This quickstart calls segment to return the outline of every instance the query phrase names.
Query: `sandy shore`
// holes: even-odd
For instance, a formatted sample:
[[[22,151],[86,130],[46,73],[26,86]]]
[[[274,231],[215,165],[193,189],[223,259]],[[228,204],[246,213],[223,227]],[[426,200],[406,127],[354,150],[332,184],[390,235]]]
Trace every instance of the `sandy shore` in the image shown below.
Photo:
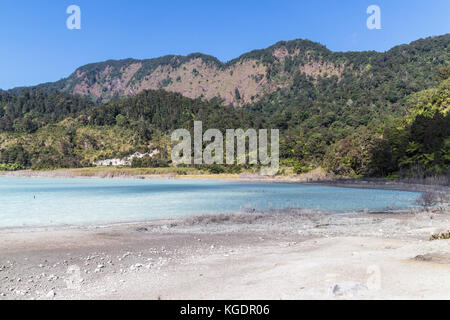
[[[176,174],[172,173],[168,174],[139,174],[135,172],[141,169],[123,168],[111,168],[105,167],[103,168],[67,169],[61,169],[46,171],[38,171],[26,170],[18,171],[0,172],[0,177],[33,178],[77,178],[110,179],[156,179],[179,180],[215,180],[225,182],[268,183],[306,184],[313,185],[321,185],[351,188],[383,189],[390,190],[396,190],[420,192],[430,191],[444,193],[449,193],[450,187],[442,185],[433,185],[406,183],[399,181],[392,181],[380,178],[378,179],[354,179],[350,178],[330,179],[322,169],[316,169],[308,173],[294,176],[282,175],[272,177],[246,173],[238,174]]]
[[[0,231],[0,299],[407,299],[450,299],[450,240],[428,241],[431,234],[450,230],[450,207],[445,207],[421,212],[378,214],[330,214],[303,210],[211,216],[99,227],[53,228],[5,230]]]

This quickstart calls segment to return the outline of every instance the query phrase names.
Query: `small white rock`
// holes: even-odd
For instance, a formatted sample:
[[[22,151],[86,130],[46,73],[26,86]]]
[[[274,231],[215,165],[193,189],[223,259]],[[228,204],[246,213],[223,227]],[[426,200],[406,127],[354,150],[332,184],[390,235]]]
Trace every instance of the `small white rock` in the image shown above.
[[[143,265],[139,263],[131,266],[130,265],[130,270],[132,271],[137,270],[143,267]]]

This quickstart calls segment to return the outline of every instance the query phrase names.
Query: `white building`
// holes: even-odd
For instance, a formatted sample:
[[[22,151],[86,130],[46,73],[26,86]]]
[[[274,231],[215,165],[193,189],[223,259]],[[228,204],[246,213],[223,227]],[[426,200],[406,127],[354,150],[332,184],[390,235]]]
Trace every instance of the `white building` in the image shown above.
[[[118,158],[108,159],[96,161],[92,164],[95,166],[130,166],[134,158],[140,159],[145,158],[143,157],[148,156],[151,158],[159,154],[159,150],[155,149],[150,153],[144,153],[144,154],[137,152],[125,158],[120,159]]]

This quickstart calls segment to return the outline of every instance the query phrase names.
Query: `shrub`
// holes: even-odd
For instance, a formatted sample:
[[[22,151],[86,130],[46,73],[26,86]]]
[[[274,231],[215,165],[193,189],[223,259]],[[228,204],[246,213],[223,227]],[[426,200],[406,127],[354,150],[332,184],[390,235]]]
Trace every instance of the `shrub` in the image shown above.
[[[208,166],[208,172],[210,172],[212,174],[220,174],[225,173],[225,168],[221,165],[215,164],[211,164],[213,165]]]
[[[310,172],[312,169],[312,168],[305,166],[302,165],[302,163],[298,162],[297,161],[294,165],[293,170],[295,174],[301,174]]]
[[[21,165],[17,163],[8,164],[2,163],[0,163],[0,171],[12,171],[21,170],[25,168]]]
[[[450,231],[446,233],[442,233],[434,234],[430,237],[430,241],[439,240],[450,240]]]
[[[435,206],[440,200],[439,194],[437,192],[433,192],[427,191],[425,193],[424,191],[418,199],[417,199],[416,203],[421,206],[427,209],[430,207]]]
[[[167,160],[157,156],[151,157],[147,155],[148,156],[146,156],[142,158],[133,158],[131,166],[134,168],[153,168],[168,167],[169,165],[168,161]]]

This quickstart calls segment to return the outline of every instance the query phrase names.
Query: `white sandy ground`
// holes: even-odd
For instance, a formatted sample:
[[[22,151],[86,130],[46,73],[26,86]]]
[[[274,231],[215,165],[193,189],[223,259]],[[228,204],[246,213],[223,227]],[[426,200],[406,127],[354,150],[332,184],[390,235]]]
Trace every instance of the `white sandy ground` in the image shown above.
[[[52,228],[6,230],[0,231],[0,299],[450,299],[450,240],[428,241],[431,233],[450,231],[450,207],[424,212],[369,214],[331,214],[300,210],[265,213],[251,213],[160,221],[100,227]]]

